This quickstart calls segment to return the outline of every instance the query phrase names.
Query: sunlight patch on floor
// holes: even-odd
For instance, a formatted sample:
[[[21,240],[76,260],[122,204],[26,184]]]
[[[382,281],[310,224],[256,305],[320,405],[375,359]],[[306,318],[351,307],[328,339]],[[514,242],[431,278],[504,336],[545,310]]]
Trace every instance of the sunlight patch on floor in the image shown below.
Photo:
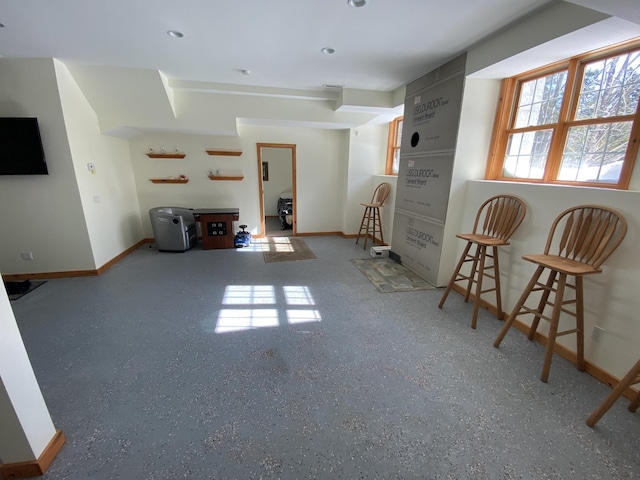
[[[289,325],[323,321],[320,312],[306,307],[315,305],[315,301],[308,286],[283,286],[281,294],[276,286],[270,285],[228,285],[225,290],[222,303],[232,307],[246,307],[244,308],[227,308],[219,310],[214,333],[226,333],[250,330],[261,328],[271,328],[281,326],[284,321]],[[281,308],[245,308],[251,306],[276,305],[283,300],[286,305]]]
[[[315,305],[315,302],[310,292],[308,287],[304,286],[284,286],[283,289],[287,304],[290,305]]]
[[[322,319],[319,310],[287,310],[287,322],[290,324],[296,324],[314,322],[321,322]]]
[[[277,327],[279,324],[277,309],[224,309],[219,312],[217,324],[215,329],[215,333],[224,333],[261,328]]]
[[[270,237],[257,240],[256,243],[261,247],[259,251],[266,252],[272,251],[277,252],[294,252],[295,250],[294,246],[293,246],[289,237]]]
[[[270,285],[233,285],[226,287],[222,303],[226,305],[245,305],[268,304],[276,304],[275,287]]]
[[[263,250],[263,246],[261,240],[262,239],[253,239],[249,245],[244,247],[234,249],[236,250],[234,251],[241,252],[262,252]]]

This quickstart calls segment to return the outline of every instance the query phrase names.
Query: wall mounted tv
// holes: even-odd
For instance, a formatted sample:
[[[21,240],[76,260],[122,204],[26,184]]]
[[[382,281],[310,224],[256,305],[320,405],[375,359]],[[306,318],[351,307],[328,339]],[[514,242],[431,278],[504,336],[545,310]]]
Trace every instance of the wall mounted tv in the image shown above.
[[[0,175],[47,175],[48,171],[43,150],[37,118],[18,118],[0,117]]]

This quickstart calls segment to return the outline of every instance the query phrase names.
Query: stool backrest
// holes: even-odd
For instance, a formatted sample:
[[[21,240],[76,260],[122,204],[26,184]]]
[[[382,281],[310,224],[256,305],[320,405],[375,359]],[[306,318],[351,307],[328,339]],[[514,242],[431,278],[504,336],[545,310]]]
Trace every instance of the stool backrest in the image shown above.
[[[375,205],[380,206],[383,204],[390,192],[391,188],[391,184],[384,182],[377,186],[375,190],[372,198],[371,203]]]
[[[558,216],[552,225],[545,249],[545,254],[553,254],[590,265],[597,269],[615,250],[625,237],[627,229],[627,223],[622,214],[613,209],[597,205],[581,205],[567,209]]]
[[[516,196],[510,195],[498,195],[490,198],[482,204],[478,211],[473,229],[474,234],[479,233],[506,241],[508,240],[520,224],[524,218],[526,213],[526,207],[522,199]]]

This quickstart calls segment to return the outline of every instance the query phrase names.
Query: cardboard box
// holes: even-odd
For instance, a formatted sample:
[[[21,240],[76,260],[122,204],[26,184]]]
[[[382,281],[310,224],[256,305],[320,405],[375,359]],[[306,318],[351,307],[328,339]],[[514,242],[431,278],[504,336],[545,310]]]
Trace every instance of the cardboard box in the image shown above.
[[[387,257],[389,256],[390,246],[373,246],[370,250],[370,256],[375,258],[378,257]]]

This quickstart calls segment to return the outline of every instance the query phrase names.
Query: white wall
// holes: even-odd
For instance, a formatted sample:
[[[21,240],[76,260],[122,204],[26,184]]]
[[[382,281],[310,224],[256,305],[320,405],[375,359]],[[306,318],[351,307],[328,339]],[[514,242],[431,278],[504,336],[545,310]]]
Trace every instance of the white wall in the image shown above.
[[[227,149],[238,150],[237,138],[164,133],[151,133],[138,136],[129,142],[139,206],[143,228],[143,236],[147,238],[153,237],[148,211],[151,207],[170,206],[193,208],[220,208],[227,207],[240,208],[240,223],[248,223],[250,230],[255,228],[257,215],[250,214],[257,199],[257,186],[249,186],[257,180],[257,163],[250,161],[248,151],[239,156],[211,156],[206,153],[206,149]],[[157,152],[163,148],[167,151],[179,150],[187,156],[182,159],[172,159],[166,158],[154,159],[144,155],[151,147]],[[185,174],[190,182],[186,184],[153,184],[149,178],[159,178],[178,177]],[[244,175],[244,181],[211,181],[208,177],[209,173],[218,171],[223,175]]]
[[[245,126],[238,128],[243,147],[252,168],[253,180],[247,184],[247,191],[255,191],[252,210],[253,224],[259,224],[259,213],[257,199],[257,156],[256,143],[283,143],[296,144],[296,150],[297,230],[298,234],[341,231],[342,205],[342,168],[349,160],[344,138],[346,133],[340,130],[325,130],[301,128],[256,127]]]
[[[378,176],[384,176],[387,146],[388,125],[367,125],[349,131],[349,154],[344,185],[345,196],[342,230],[345,234],[357,234],[360,226],[364,209],[360,203],[370,202],[376,186],[384,180]],[[390,216],[383,211],[383,233],[387,242],[391,239],[391,228],[388,222]],[[390,195],[395,196],[395,189]]]
[[[208,156],[204,149],[237,149],[238,138],[174,134],[145,134],[131,140],[131,154],[145,237],[153,237],[147,211],[151,208],[161,206],[178,206],[192,208],[215,208],[232,207],[241,209],[239,223],[245,223],[253,234],[257,234],[260,227],[258,184],[257,143],[284,143],[297,145],[297,233],[332,232],[341,231],[341,165],[349,161],[342,139],[344,133],[340,131],[299,128],[255,127],[240,127],[241,157]],[[187,155],[184,159],[150,159],[145,154],[150,146],[158,150],[162,145],[167,149],[178,148]],[[174,176],[185,175],[190,179],[188,184],[152,184],[148,178]],[[221,174],[244,175],[243,181],[211,181],[207,176],[210,171],[219,169]]]
[[[461,216],[470,208],[476,211],[478,206],[470,206],[465,203],[466,188],[468,180],[484,178],[489,147],[500,86],[500,80],[486,80],[467,77],[465,81],[452,177],[451,186],[449,194],[447,214],[443,235],[445,240],[442,245],[440,264],[438,272],[438,285],[443,286],[447,284],[454,268],[459,254],[456,247],[457,243],[455,236],[459,232]]]
[[[264,203],[265,216],[273,216],[277,215],[277,205],[281,193],[286,191],[291,192],[293,187],[292,178],[293,178],[291,149],[287,148],[280,148],[262,147],[261,158],[263,162],[268,162],[268,181],[263,181]]]
[[[553,57],[567,58],[577,53],[583,53],[591,48],[586,42],[591,41],[602,41],[607,42],[606,38],[599,40],[595,38],[585,39],[579,52],[562,51],[564,41],[552,50],[538,49],[539,45],[578,31],[607,19],[609,15],[566,2],[557,2],[548,7],[517,22],[501,32],[480,42],[471,49],[467,58],[467,74],[473,74],[489,66],[494,68],[508,58],[516,58],[524,52],[536,50],[537,55],[528,55],[524,54],[524,58],[518,60],[518,64],[511,67],[507,64],[501,75],[510,76],[554,62]]]
[[[521,259],[522,254],[542,253],[552,221],[562,211],[572,206],[586,203],[610,206],[623,213],[628,223],[628,233],[622,244],[605,263],[601,274],[586,276],[584,280],[585,297],[585,355],[587,360],[620,378],[639,359],[637,346],[640,342],[640,299],[636,288],[640,280],[640,257],[637,253],[637,246],[640,242],[640,192],[620,191],[584,187],[580,188],[546,185],[521,184],[505,182],[472,181],[468,183],[462,219],[465,228],[460,231],[470,231],[478,205],[491,196],[502,193],[515,194],[523,198],[527,206],[526,218],[513,236],[509,247],[502,248],[500,254],[501,277],[504,309],[508,312],[514,305],[535,269],[534,265]],[[590,339],[594,325],[600,325],[606,331],[598,344]],[[575,352],[575,335],[559,337],[558,342]],[[546,322],[541,322],[540,332],[546,333]],[[459,255],[463,247],[462,242],[458,242]],[[518,335],[515,330],[509,335]]]
[[[38,117],[44,150],[49,172],[48,176],[0,176],[0,225],[0,270],[6,273],[50,272],[95,269],[96,265],[93,257],[72,161],[58,92],[53,59],[0,59],[0,116]],[[34,261],[22,261],[21,252],[33,252]]]
[[[55,434],[55,429],[40,390],[19,331],[5,290],[1,288],[0,295],[0,426],[0,463],[16,463],[36,460],[41,454]]]
[[[88,230],[95,266],[100,267],[139,241],[143,237],[128,141],[100,135],[97,117],[65,65],[54,60],[56,70],[62,107],[77,184]],[[90,162],[95,166],[94,174],[87,168]]]

